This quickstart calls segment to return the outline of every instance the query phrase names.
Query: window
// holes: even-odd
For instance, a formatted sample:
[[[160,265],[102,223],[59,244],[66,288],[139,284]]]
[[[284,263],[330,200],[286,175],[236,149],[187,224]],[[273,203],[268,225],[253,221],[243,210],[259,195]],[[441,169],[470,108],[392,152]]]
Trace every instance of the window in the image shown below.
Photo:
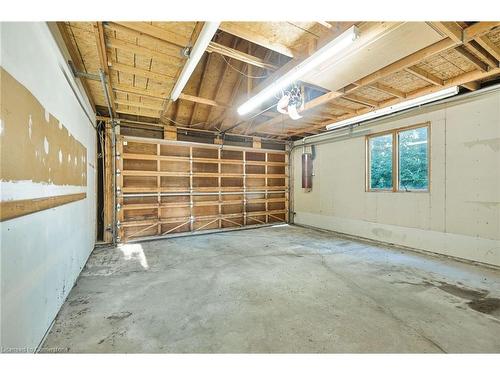
[[[373,135],[367,137],[367,191],[429,191],[429,124],[414,126]]]
[[[393,185],[392,180],[392,171],[393,167],[392,156],[392,151],[393,139],[392,134],[388,134],[375,137],[369,138],[370,162],[370,169],[369,173],[370,177],[370,189],[392,189]]]
[[[399,190],[407,191],[410,190],[428,190],[428,177],[429,173],[428,166],[428,142],[427,127],[422,127],[398,132],[398,148],[399,152],[398,171]]]

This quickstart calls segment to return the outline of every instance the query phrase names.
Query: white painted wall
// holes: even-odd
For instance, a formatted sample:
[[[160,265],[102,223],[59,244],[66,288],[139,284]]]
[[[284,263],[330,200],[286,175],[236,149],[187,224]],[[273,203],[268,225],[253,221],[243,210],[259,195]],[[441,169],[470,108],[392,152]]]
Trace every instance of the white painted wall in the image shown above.
[[[293,151],[293,199],[296,224],[302,224],[385,242],[500,266],[500,93],[497,91],[466,100],[417,109],[403,115],[369,124],[368,130],[375,132],[412,125],[429,121],[431,125],[431,193],[404,192],[399,193],[379,192],[365,192],[365,136],[353,138],[317,146],[317,156],[314,162],[313,190],[307,194],[301,188],[301,146]]]
[[[38,346],[67,296],[94,246],[96,234],[96,134],[64,76],[61,69],[65,70],[72,83],[76,85],[65,64],[65,60],[45,23],[0,23],[1,43],[1,66],[28,89],[46,109],[62,122],[73,136],[87,148],[87,198],[82,200],[1,223],[1,344],[3,352],[12,347],[32,352]]]

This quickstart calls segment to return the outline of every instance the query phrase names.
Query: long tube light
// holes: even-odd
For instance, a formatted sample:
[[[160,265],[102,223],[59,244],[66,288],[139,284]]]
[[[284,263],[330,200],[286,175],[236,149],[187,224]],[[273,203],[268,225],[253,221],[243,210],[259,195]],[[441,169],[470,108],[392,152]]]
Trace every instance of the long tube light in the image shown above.
[[[321,48],[302,62],[279,78],[240,106],[237,109],[239,115],[244,115],[250,112],[282,90],[298,79],[314,69],[346,48],[354,42],[358,36],[358,30],[356,26],[352,26],[336,38]]]
[[[174,102],[177,100],[192,74],[202,56],[217,30],[221,22],[205,22],[203,27],[195,43],[190,52],[190,54],[172,91],[171,98]]]
[[[400,111],[441,99],[443,99],[457,94],[459,90],[458,86],[454,86],[449,88],[448,88],[413,99],[395,104],[395,105],[383,108],[344,120],[332,123],[326,126],[327,131],[340,127],[358,123]]]

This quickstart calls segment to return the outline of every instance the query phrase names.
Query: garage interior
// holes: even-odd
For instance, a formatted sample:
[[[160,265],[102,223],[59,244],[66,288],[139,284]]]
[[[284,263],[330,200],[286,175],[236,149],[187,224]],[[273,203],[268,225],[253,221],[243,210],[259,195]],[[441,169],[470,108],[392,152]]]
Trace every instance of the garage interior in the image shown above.
[[[339,22],[333,21],[291,22],[175,22],[64,21],[58,22],[1,22],[1,170],[1,352],[80,353],[499,353],[500,341],[500,22]]]

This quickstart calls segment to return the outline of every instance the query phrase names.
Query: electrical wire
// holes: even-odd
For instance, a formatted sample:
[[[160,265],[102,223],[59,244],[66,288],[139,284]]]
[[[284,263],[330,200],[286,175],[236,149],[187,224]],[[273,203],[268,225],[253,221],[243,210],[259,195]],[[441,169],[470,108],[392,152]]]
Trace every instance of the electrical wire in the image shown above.
[[[257,79],[267,78],[268,76],[269,75],[256,76],[252,76],[245,73],[241,71],[229,63],[229,61],[222,55],[218,55],[221,56],[227,65],[240,74],[248,78]]]
[[[170,121],[175,124],[183,127],[187,127],[187,128],[201,125],[205,125],[205,123],[204,122],[200,122],[195,124],[189,124],[191,125],[185,124],[180,123],[168,117],[164,117],[165,119]]]

